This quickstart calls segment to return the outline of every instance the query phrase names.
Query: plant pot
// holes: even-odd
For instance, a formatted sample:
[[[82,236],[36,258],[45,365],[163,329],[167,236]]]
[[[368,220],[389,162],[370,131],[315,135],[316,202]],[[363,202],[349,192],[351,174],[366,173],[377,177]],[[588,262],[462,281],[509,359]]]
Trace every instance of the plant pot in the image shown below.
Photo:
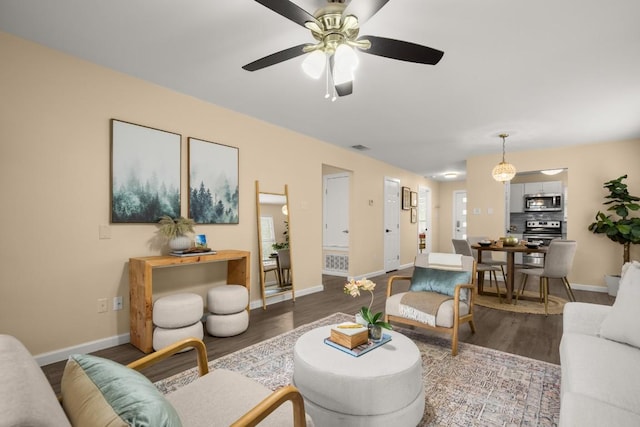
[[[372,341],[377,342],[381,340],[383,335],[382,332],[382,327],[378,325],[370,324],[369,323],[368,328],[369,337]]]
[[[187,236],[177,236],[169,241],[169,248],[173,251],[185,250],[190,248],[191,244],[191,239]]]
[[[615,297],[617,294],[621,277],[620,275],[606,275],[604,276],[607,286],[608,290],[608,294]]]

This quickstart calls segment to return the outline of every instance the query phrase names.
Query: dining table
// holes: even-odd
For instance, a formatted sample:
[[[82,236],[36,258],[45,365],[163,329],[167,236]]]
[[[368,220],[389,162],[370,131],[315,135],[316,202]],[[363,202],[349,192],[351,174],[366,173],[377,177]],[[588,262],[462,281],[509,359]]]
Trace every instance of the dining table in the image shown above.
[[[499,242],[488,245],[479,245],[481,244],[472,245],[472,249],[477,250],[478,255],[477,260],[478,265],[482,263],[482,252],[486,251],[497,252],[501,252],[506,254],[507,263],[506,280],[506,303],[512,303],[514,289],[515,269],[515,253],[541,253],[546,254],[547,250],[547,246],[532,246],[520,245],[508,246]],[[484,276],[484,272],[478,272],[478,293],[483,295]]]

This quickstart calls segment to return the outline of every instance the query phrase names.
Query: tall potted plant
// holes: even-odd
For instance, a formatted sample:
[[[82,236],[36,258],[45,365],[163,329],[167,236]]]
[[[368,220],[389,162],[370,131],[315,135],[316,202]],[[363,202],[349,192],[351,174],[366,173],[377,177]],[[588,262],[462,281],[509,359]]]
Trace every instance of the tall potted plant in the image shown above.
[[[610,205],[606,211],[612,213],[608,215],[599,210],[595,217],[596,221],[589,225],[588,229],[594,233],[599,234],[604,234],[611,240],[623,245],[623,263],[630,262],[630,245],[640,243],[640,217],[629,217],[632,211],[639,211],[640,205],[636,202],[640,201],[640,197],[633,196],[629,194],[627,187],[623,180],[627,178],[626,174],[618,178],[604,183],[603,187],[609,191],[609,195],[605,196],[605,200],[604,205]],[[616,295],[617,291],[617,281],[613,280],[611,281],[607,280],[610,295]]]

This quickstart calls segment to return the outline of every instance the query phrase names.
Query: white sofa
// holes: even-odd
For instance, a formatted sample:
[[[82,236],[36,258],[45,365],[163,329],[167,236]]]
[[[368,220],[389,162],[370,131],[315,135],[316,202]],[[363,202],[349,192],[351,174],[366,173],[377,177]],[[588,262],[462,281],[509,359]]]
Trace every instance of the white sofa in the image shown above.
[[[560,355],[562,375],[561,382],[561,398],[560,427],[587,426],[640,426],[640,330],[637,313],[640,308],[640,263],[635,262],[625,266],[618,295],[613,306],[574,302],[565,305],[563,317],[563,334],[560,346]]]

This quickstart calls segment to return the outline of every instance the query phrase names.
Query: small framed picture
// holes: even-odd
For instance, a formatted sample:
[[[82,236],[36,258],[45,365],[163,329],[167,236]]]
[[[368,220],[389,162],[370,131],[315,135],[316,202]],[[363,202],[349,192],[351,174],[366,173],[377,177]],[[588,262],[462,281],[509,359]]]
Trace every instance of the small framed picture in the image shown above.
[[[412,223],[416,223],[417,221],[417,209],[415,208],[411,208],[411,214],[410,212],[411,217],[410,222]]]
[[[199,234],[195,236],[195,247],[198,248],[206,248],[207,246],[207,244],[206,235],[202,234]]]
[[[409,187],[402,187],[402,193],[401,206],[403,210],[408,210],[410,209],[410,205],[411,191]]]
[[[418,203],[418,196],[417,192],[413,192],[413,190],[410,194],[410,206],[414,208],[417,207]]]

